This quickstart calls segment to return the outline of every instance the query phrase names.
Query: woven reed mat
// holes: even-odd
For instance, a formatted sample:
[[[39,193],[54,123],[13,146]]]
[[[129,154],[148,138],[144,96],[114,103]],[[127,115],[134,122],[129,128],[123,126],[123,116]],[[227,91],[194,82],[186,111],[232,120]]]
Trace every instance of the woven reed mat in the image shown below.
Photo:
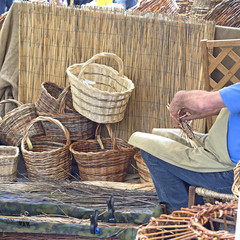
[[[44,202],[48,202],[56,204],[65,204],[92,209],[106,210],[106,200],[108,200],[110,196],[114,196],[114,204],[116,211],[126,212],[147,213],[151,214],[158,203],[158,199],[152,183],[136,184],[127,183],[105,182],[85,182],[75,181],[69,182],[65,181],[61,182],[30,182],[17,182],[13,184],[0,184],[0,196],[13,199],[16,198],[20,201],[31,201],[37,203]]]

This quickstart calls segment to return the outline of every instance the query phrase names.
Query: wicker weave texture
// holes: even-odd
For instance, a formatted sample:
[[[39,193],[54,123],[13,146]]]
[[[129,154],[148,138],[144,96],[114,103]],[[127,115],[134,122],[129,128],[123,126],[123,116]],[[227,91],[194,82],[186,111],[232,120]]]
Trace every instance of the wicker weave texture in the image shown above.
[[[53,83],[42,83],[42,89],[39,95],[38,99],[36,103],[37,112],[39,116],[44,116],[53,118],[59,120],[68,130],[70,134],[70,140],[75,141],[83,139],[89,139],[94,137],[96,127],[96,123],[88,119],[80,114],[74,110],[72,103],[72,97],[70,87],[64,89]],[[46,135],[53,140],[63,142],[65,141],[65,136],[62,130],[57,125],[53,123],[45,120],[42,124],[44,128]]]
[[[60,121],[47,117],[39,116],[30,123],[27,128],[21,144],[21,148],[24,160],[27,168],[28,176],[31,180],[37,181],[42,180],[48,181],[49,180],[63,180],[69,178],[71,167],[72,159],[69,151],[70,141],[70,136],[68,130],[62,125]],[[66,144],[59,143],[51,141],[51,142],[35,140],[31,140],[33,146],[33,150],[30,150],[26,140],[30,129],[33,125],[40,121],[49,121],[59,126],[63,131],[65,135],[66,139]]]
[[[135,148],[128,144],[125,140],[114,137],[112,131],[111,126],[108,124],[106,125],[110,138],[99,138],[101,129],[101,125],[99,124],[96,129],[96,138],[93,140],[82,140],[71,144],[70,149],[78,165],[81,180],[96,180],[121,182],[125,180],[127,167],[130,159],[134,154]],[[101,148],[100,144],[104,145],[104,149]],[[99,145],[99,141],[101,142]]]
[[[19,149],[18,147],[8,146],[0,146],[0,182],[3,183],[7,183],[16,181],[17,171],[17,165],[19,154]]]
[[[58,113],[60,108],[60,102],[62,98],[65,93],[64,88],[54,83],[50,82],[43,82],[41,86],[41,90],[40,91],[37,99],[35,103],[35,104],[37,111],[47,113]],[[65,107],[64,112],[71,112],[75,111],[72,104],[72,99],[71,92],[68,92],[66,96],[65,97]]]
[[[135,159],[138,171],[140,176],[140,180],[142,183],[147,182],[152,182],[151,174],[150,173],[148,168],[145,163],[143,159],[142,158],[140,150],[139,152],[138,152],[134,155],[134,159]]]
[[[13,146],[19,146],[23,137],[23,135],[27,125],[31,122],[31,120],[35,119],[37,116],[36,110],[34,104],[22,104],[19,102],[15,100],[11,99],[7,99],[0,102],[0,104],[13,103],[17,103],[18,107],[7,113],[0,122],[0,140],[2,144]],[[40,135],[44,133],[41,123],[39,123],[34,125],[29,132],[29,136],[38,135]]]
[[[73,95],[73,103],[74,107],[79,113],[95,122],[102,123],[115,123],[121,121],[124,117],[124,113],[126,109],[129,99],[134,88],[134,85],[130,79],[123,75],[123,62],[116,54],[110,53],[101,53],[95,55],[86,62],[81,64],[75,64],[69,67],[67,71]],[[117,61],[119,70],[119,72],[108,66],[101,64],[93,63],[98,59],[104,57],[110,57]]]

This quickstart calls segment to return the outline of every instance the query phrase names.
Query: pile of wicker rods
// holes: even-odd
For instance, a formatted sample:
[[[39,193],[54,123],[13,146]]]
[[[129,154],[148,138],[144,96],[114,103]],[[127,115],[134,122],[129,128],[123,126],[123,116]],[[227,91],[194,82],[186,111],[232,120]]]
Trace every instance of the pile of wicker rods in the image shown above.
[[[148,0],[143,0],[141,1],[140,1],[132,8],[129,10],[133,13],[138,13],[140,12],[145,13],[154,12],[167,14],[169,15],[178,13],[179,9],[179,8],[175,1],[171,0],[161,0],[163,1],[155,0],[150,1]]]
[[[240,26],[240,1],[238,0],[224,0],[219,4],[215,6],[212,10],[208,12],[204,18],[204,19],[208,20],[212,20],[216,22],[216,25],[226,26],[231,27],[235,27],[239,28]]]
[[[20,201],[31,201],[36,203],[47,202],[55,204],[67,204],[73,206],[82,207],[90,209],[106,210],[107,207],[106,202],[110,196],[114,196],[114,204],[116,211],[129,212],[139,212],[143,213],[149,212],[151,213],[159,201],[155,191],[151,188],[147,190],[141,185],[137,188],[126,189],[126,185],[123,189],[119,188],[114,188],[109,185],[109,182],[101,182],[101,186],[92,185],[86,182],[72,181],[73,182],[63,181],[60,185],[58,181],[46,182],[17,182],[14,184],[2,184],[0,191],[0,195],[3,196],[12,197],[17,196]]]
[[[179,211],[175,211],[169,215],[162,214],[159,218],[152,218],[147,226],[144,226],[139,229],[137,236],[137,240],[160,239],[212,239],[219,240],[217,239],[234,240],[236,234],[228,232],[228,227],[231,225],[236,225],[238,202],[236,201],[232,201],[227,203],[216,202],[214,205],[207,203],[204,205],[193,206],[191,209],[187,208],[183,208]],[[218,231],[217,226],[220,223],[224,224],[225,230]],[[205,223],[209,223],[211,230],[204,227]]]

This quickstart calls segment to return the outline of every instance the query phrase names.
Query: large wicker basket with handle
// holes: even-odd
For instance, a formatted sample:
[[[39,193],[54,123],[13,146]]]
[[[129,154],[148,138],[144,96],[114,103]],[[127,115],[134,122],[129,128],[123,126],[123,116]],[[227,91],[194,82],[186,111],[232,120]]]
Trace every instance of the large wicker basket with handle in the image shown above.
[[[0,120],[0,142],[5,145],[15,146],[19,146],[23,137],[26,127],[31,121],[37,117],[36,109],[35,108],[34,104],[23,104],[13,99],[8,99],[0,102],[0,104],[13,103],[14,103],[19,106],[18,107],[10,111],[4,116],[2,120]],[[29,132],[30,137],[31,136],[36,135],[40,135],[44,134],[44,130],[42,127],[41,123],[39,123],[34,125]]]
[[[58,120],[48,117],[39,116],[39,117],[31,121],[31,123],[27,126],[26,131],[22,140],[21,144],[21,148],[23,156],[26,166],[29,179],[38,181],[41,180],[45,181],[54,180],[62,180],[67,179],[70,175],[71,166],[72,162],[71,155],[69,151],[70,141],[70,136],[68,130]],[[29,131],[33,125],[40,121],[49,121],[59,126],[63,131],[65,135],[66,139],[66,144],[51,141],[44,141],[44,139],[38,140],[30,137],[30,144],[27,138]]]
[[[94,138],[95,129],[97,124],[83,116],[77,112],[70,108],[65,104],[71,104],[71,100],[69,98],[70,86],[65,88],[58,98],[53,101],[56,105],[53,112],[47,111],[45,110],[41,111],[37,111],[39,116],[44,116],[53,118],[59,120],[68,130],[70,134],[70,140],[75,141],[83,139],[89,139]],[[62,130],[57,125],[53,123],[45,120],[42,124],[45,131],[46,135],[53,140],[56,140],[61,142],[65,141],[65,136]],[[50,105],[52,102],[47,103]],[[58,108],[57,112],[54,111]],[[41,101],[39,99],[38,103]]]
[[[91,140],[82,140],[71,144],[70,149],[78,165],[81,180],[91,180],[114,181],[118,182],[124,181],[126,176],[126,172],[130,158],[134,155],[135,148],[128,144],[125,140],[113,137],[112,127],[108,124],[106,125],[110,138],[100,138],[101,125],[99,123],[96,129],[95,139]]]
[[[134,88],[134,85],[130,79],[123,75],[123,61],[116,54],[110,53],[101,53],[95,55],[85,63],[79,64],[75,64],[67,68],[67,72],[71,86],[71,90],[73,95],[73,106],[79,113],[95,122],[102,123],[113,123],[121,121],[124,117],[124,115],[129,99]],[[106,57],[114,59],[118,64],[119,72],[108,66],[101,64],[93,63],[101,57]]]

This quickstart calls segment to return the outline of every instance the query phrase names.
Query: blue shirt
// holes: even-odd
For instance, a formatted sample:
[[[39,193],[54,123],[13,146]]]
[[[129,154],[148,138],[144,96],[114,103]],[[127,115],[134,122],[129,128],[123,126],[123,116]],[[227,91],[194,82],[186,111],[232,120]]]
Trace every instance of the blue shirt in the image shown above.
[[[219,91],[219,92],[224,103],[230,112],[228,123],[228,137],[227,135],[228,149],[229,155],[233,163],[237,164],[240,159],[240,83],[236,83],[236,84],[224,88],[220,90]]]

